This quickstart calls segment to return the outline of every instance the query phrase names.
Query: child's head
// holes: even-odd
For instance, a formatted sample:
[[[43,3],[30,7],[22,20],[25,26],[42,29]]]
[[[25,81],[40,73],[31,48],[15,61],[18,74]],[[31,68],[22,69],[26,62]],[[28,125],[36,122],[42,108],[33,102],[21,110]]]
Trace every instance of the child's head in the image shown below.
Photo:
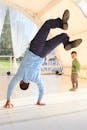
[[[72,51],[71,54],[72,59],[76,59],[77,55],[77,52],[76,51]]]

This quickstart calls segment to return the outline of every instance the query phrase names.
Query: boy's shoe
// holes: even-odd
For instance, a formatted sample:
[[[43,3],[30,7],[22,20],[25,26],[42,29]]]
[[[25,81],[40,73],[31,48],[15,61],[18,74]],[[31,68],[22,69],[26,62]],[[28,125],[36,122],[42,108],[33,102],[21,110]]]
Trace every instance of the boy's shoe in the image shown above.
[[[45,103],[37,102],[36,105],[42,106],[47,105]]]
[[[71,88],[70,91],[76,91],[76,88]]]
[[[70,41],[68,44],[64,45],[65,50],[70,50],[72,48],[76,47],[80,45],[82,41],[82,39],[76,39],[78,40]]]
[[[62,19],[63,24],[62,27],[65,31],[66,30],[68,29],[68,22],[70,15],[69,10],[68,9],[64,11]]]

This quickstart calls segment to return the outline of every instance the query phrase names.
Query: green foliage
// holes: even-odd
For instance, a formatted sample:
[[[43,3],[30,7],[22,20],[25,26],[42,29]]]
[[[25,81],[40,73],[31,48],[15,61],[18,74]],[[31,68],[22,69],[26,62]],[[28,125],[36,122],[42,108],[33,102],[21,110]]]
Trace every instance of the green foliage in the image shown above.
[[[11,32],[10,19],[9,14],[9,10],[7,10],[4,23],[1,36],[0,43],[0,55],[12,55],[13,54],[12,43]]]

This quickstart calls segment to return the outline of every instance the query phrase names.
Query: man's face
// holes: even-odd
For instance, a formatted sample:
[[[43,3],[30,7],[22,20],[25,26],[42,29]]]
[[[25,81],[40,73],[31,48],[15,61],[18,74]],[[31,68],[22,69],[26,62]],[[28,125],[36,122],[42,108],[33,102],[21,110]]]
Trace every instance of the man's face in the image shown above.
[[[72,59],[76,59],[77,55],[78,54],[75,53],[71,54]]]

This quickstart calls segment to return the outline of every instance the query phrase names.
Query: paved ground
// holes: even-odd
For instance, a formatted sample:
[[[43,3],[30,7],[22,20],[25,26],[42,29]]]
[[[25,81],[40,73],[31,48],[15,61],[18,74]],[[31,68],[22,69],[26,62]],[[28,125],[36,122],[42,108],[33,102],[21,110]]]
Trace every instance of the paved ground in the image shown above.
[[[0,130],[20,130],[18,129],[25,130],[71,130],[87,130],[87,80],[80,79],[79,82],[79,87],[78,91],[74,92],[70,92],[68,91],[71,87],[71,83],[69,77],[61,76],[57,76],[53,75],[47,76],[43,76],[44,82],[45,82],[47,91],[44,97],[43,101],[46,102],[46,106],[44,106],[40,107],[35,105],[36,100],[37,98],[37,94],[36,94],[38,91],[36,85],[34,84],[31,85],[30,90],[24,91],[24,92],[19,89],[18,86],[16,88],[14,92],[12,101],[14,105],[14,108],[9,110],[10,109],[5,109],[2,107],[5,102],[5,97],[6,93],[7,85],[10,79],[7,78],[9,77],[1,77],[0,82],[0,87],[2,91],[3,92],[0,92],[1,97],[0,95],[1,100],[0,105]]]

